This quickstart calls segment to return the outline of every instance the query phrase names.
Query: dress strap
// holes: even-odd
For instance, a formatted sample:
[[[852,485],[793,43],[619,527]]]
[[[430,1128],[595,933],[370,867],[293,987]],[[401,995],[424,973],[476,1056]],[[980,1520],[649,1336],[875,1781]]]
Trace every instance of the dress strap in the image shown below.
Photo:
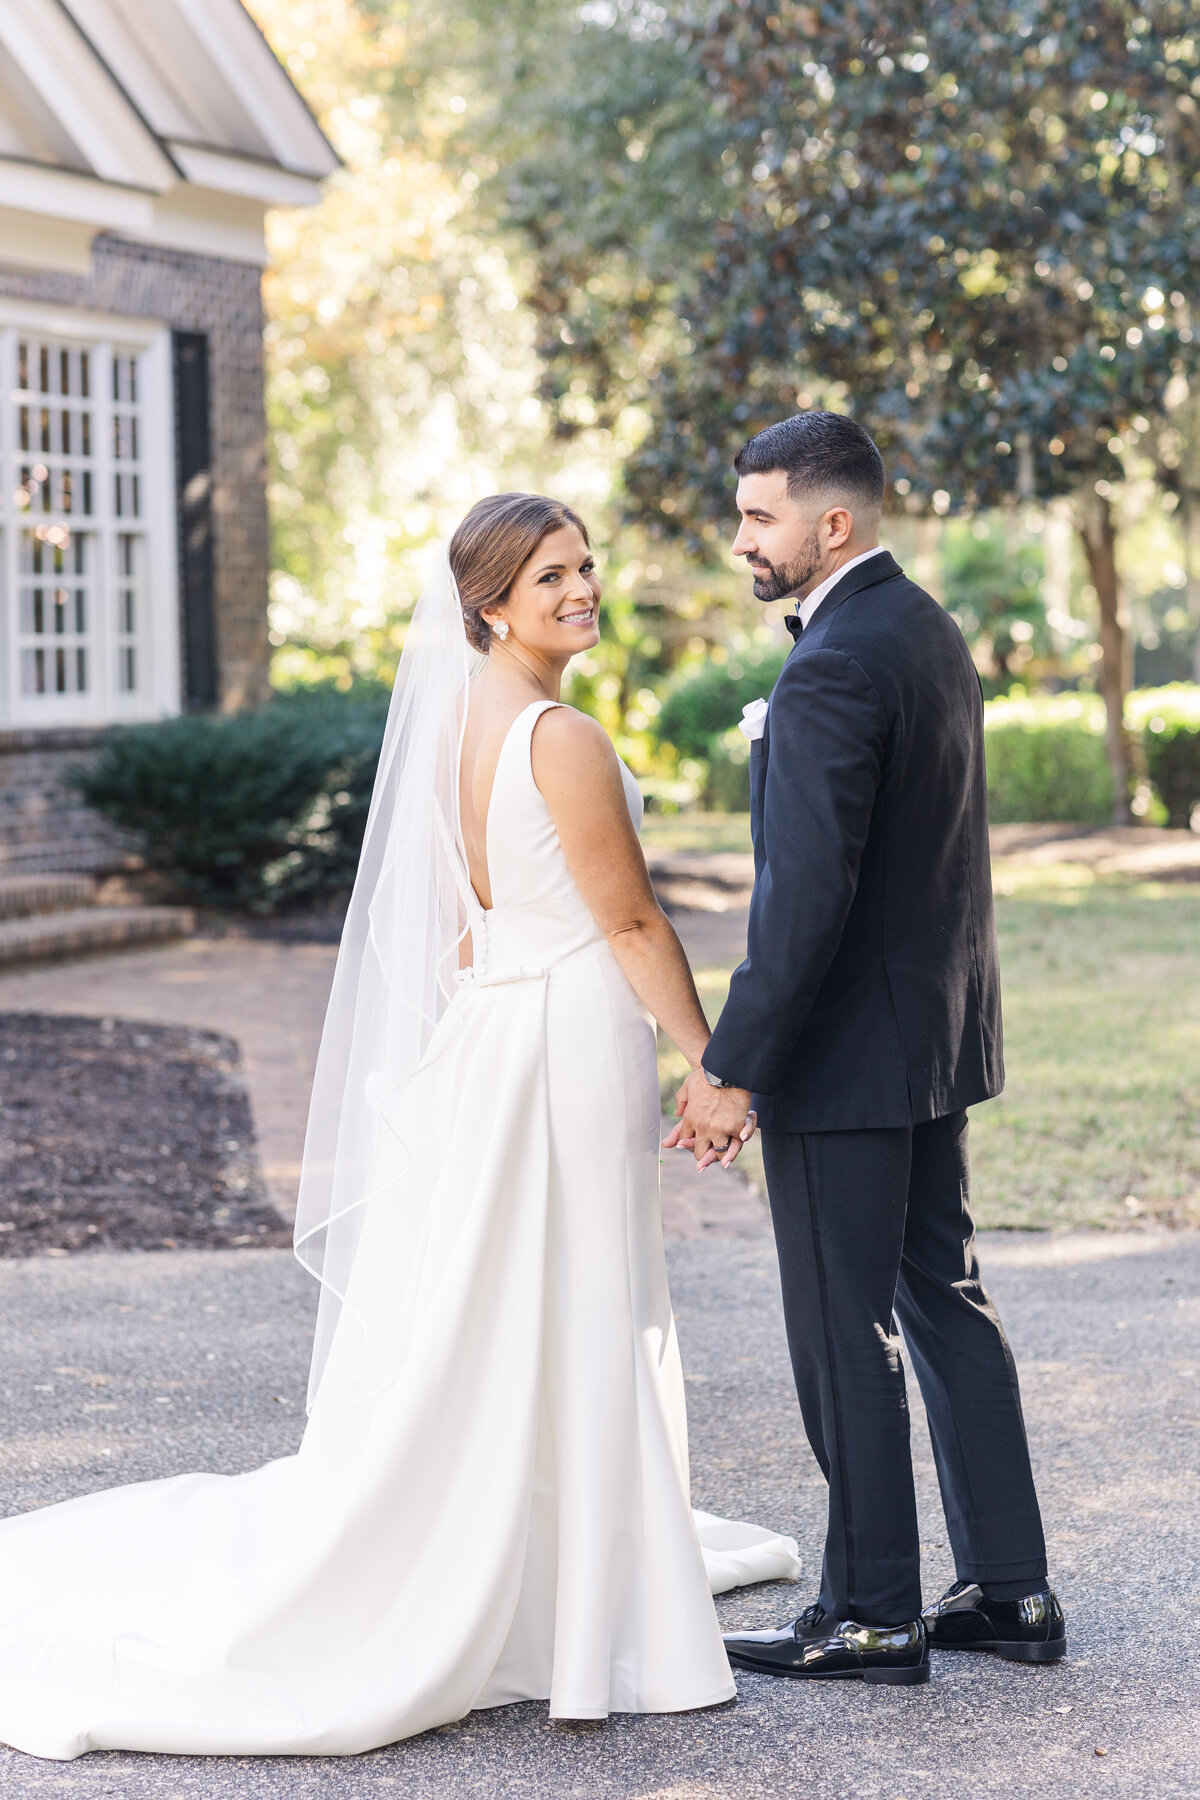
[[[502,759],[511,756],[519,759],[532,782],[531,750],[533,730],[538,720],[546,711],[555,709],[563,703],[546,700],[532,703],[514,721],[502,750]]]

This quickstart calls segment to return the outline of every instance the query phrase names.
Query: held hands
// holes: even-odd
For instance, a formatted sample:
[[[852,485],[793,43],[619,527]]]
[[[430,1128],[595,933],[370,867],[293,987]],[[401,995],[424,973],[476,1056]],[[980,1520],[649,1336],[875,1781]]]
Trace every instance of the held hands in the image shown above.
[[[744,1144],[753,1136],[758,1118],[750,1108],[751,1093],[739,1088],[715,1088],[706,1082],[698,1068],[688,1075],[676,1095],[675,1112],[679,1120],[662,1144],[663,1149],[679,1148],[693,1151],[699,1171],[719,1160],[724,1168],[732,1167]]]

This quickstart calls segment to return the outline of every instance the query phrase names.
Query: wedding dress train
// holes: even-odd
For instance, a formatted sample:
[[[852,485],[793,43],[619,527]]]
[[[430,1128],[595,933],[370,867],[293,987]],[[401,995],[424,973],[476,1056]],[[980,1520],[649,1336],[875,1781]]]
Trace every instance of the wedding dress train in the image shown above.
[[[0,1739],[31,1754],[66,1759],[96,1748],[204,1754],[350,1754],[382,1745],[490,1706],[543,1697],[565,1719],[703,1707],[735,1693],[709,1592],[798,1572],[794,1542],[690,1511],[682,1376],[670,1307],[658,1210],[658,1096],[652,1028],[575,887],[529,762],[536,704],[510,730],[497,767],[486,837],[494,907],[472,909],[474,959],[405,1092],[380,1099],[397,1138],[395,1183],[371,1203],[324,1379],[298,1454],[239,1477],[191,1474],[90,1495],[0,1523]],[[642,804],[626,771],[631,807]]]

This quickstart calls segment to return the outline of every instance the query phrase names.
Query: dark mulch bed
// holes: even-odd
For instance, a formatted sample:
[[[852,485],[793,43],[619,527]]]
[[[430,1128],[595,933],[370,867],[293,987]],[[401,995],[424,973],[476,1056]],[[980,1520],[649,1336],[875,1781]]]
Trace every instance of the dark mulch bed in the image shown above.
[[[250,1109],[235,1041],[219,1034],[118,1020],[0,1012],[0,1257],[90,1249],[170,1249],[186,1246],[282,1245],[290,1241],[290,1229],[267,1199],[257,1159]]]

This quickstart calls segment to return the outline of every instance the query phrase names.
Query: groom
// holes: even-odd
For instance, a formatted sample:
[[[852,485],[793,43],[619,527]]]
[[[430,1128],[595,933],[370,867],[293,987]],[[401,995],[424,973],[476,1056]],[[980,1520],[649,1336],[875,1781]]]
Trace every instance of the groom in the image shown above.
[[[679,1094],[680,1134],[703,1165],[740,1132],[751,1104],[758,1110],[789,1344],[806,1435],[829,1484],[829,1518],[819,1599],[792,1625],[726,1637],[735,1665],[780,1675],[915,1684],[929,1679],[928,1647],[985,1650],[1016,1661],[1051,1662],[1065,1654],[1065,1624],[1051,1590],[1013,1360],[996,1311],[980,1282],[968,1204],[967,1107],[999,1093],[1003,1081],[998,963],[990,880],[981,692],[958,627],[877,542],[885,469],[871,437],[848,417],[812,410],[755,435],[735,458],[740,526],[733,548],[748,559],[758,600],[797,597],[793,648],[765,709],[747,708],[756,874],[746,952],[702,1061]],[[899,1322],[925,1402],[958,1582],[924,1613]]]

